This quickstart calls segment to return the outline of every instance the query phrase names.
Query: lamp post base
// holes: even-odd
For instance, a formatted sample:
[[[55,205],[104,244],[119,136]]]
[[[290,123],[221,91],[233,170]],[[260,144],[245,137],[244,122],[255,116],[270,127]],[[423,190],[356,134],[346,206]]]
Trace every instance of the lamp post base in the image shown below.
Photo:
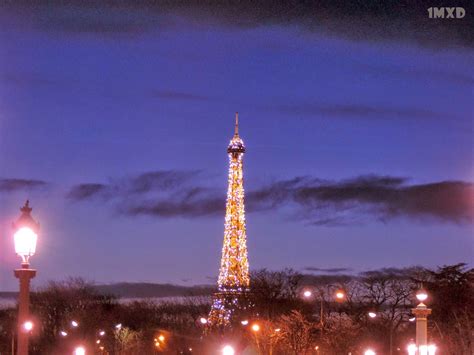
[[[36,276],[36,270],[25,267],[27,265],[21,265],[24,266],[20,269],[15,269],[14,272],[15,277],[19,279],[20,287],[19,297],[18,302],[19,311],[18,312],[18,336],[17,355],[28,355],[28,330],[24,329],[23,326],[26,321],[28,321],[29,315],[30,293],[30,280]]]

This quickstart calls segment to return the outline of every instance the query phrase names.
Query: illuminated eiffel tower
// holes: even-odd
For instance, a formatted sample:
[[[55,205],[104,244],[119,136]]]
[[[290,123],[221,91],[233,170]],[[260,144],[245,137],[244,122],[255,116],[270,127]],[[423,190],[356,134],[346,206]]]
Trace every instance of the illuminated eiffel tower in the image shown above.
[[[228,187],[226,207],[224,239],[222,251],[221,263],[218,281],[218,290],[214,296],[209,318],[209,328],[220,328],[231,325],[233,315],[247,307],[246,297],[249,287],[250,280],[249,275],[249,266],[247,252],[245,217],[243,180],[243,156],[245,152],[245,147],[238,131],[238,113],[236,113],[235,132],[228,146],[227,151],[229,158],[229,164]]]

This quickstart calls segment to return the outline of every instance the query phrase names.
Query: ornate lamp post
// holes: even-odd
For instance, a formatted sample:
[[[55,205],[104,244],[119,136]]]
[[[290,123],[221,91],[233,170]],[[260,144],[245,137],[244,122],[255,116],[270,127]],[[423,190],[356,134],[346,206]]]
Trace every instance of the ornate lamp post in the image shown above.
[[[36,252],[37,234],[39,229],[39,225],[31,216],[32,209],[29,205],[29,200],[25,204],[20,210],[22,213],[17,221],[13,223],[15,251],[22,259],[21,268],[13,270],[15,277],[19,279],[20,286],[19,299],[18,330],[18,355],[28,355],[28,341],[29,331],[27,325],[32,324],[29,320],[30,284],[30,280],[36,276],[36,270],[30,268],[29,259]]]
[[[425,350],[427,354],[428,345],[427,322],[427,317],[431,314],[432,310],[427,307],[423,302],[427,300],[428,294],[421,288],[416,295],[417,300],[420,302],[416,308],[412,309],[412,313],[416,316],[416,347],[421,355]]]

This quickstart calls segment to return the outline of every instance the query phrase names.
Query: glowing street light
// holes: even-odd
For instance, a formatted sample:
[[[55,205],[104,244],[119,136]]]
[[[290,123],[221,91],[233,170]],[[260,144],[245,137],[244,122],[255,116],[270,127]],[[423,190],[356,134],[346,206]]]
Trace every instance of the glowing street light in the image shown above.
[[[256,332],[260,331],[260,327],[259,324],[255,324],[257,323],[253,324],[251,328],[252,330],[252,331]]]
[[[206,318],[202,317],[200,319],[200,323],[204,325],[208,323],[208,320]]]
[[[165,340],[165,339],[164,335],[161,335],[158,337],[159,341],[164,342]]]
[[[75,328],[79,326],[78,322],[74,320],[71,321],[71,326]]]
[[[18,355],[28,355],[28,340],[29,331],[25,331],[24,324],[28,322],[29,314],[30,292],[30,280],[36,276],[36,270],[30,268],[29,259],[35,254],[39,228],[39,224],[32,218],[31,213],[32,209],[29,205],[28,199],[24,206],[20,209],[21,214],[17,221],[13,223],[15,253],[22,258],[21,268],[13,270],[15,277],[19,279],[20,289],[19,295],[18,326]]]
[[[310,290],[306,290],[303,292],[303,296],[306,298],[310,298],[312,296],[312,292]]]
[[[432,344],[428,346],[428,354],[431,355],[435,355],[437,349],[436,345]]]
[[[426,291],[421,288],[416,294],[416,298],[420,303],[416,307],[412,309],[412,313],[415,315],[416,327],[416,345],[418,349],[418,354],[428,355],[428,336],[427,317],[431,314],[432,310],[427,307],[423,302],[428,299],[428,295]]]
[[[122,324],[120,323],[119,323],[115,325],[115,328],[119,330],[122,328]]]
[[[409,355],[416,355],[417,350],[417,346],[414,344],[409,344],[407,348],[408,354]]]
[[[422,303],[428,299],[428,295],[426,291],[422,289],[420,289],[416,294],[416,299],[417,297],[418,301]]]
[[[105,335],[106,334],[105,331],[101,330],[100,332],[99,330],[99,336],[101,336],[101,337]]]
[[[364,355],[376,355],[376,353],[371,349],[367,349],[364,353]]]
[[[345,298],[345,294],[344,292],[340,290],[341,291],[337,291],[335,295],[337,300],[343,300]]]
[[[247,320],[243,320],[242,319],[241,324],[244,326],[248,325],[249,321]]]
[[[60,331],[60,335],[63,337],[65,337],[69,334],[65,331]]]
[[[374,312],[368,312],[368,316],[371,318],[376,318],[377,314]]]
[[[23,323],[23,327],[24,331],[29,332],[32,330],[34,325],[33,324],[31,321],[27,321]]]
[[[85,355],[86,353],[86,351],[84,347],[83,346],[79,346],[74,349],[74,353],[72,354],[77,355]]]
[[[227,345],[223,347],[222,351],[222,355],[234,355],[235,353],[235,351],[233,347],[229,345]]]

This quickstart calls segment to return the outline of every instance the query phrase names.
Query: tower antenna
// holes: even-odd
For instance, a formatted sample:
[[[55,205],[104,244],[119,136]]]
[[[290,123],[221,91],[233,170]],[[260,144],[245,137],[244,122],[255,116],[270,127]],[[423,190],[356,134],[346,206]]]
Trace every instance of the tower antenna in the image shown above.
[[[239,121],[238,112],[236,112],[235,119],[235,136],[238,136],[238,127]]]

